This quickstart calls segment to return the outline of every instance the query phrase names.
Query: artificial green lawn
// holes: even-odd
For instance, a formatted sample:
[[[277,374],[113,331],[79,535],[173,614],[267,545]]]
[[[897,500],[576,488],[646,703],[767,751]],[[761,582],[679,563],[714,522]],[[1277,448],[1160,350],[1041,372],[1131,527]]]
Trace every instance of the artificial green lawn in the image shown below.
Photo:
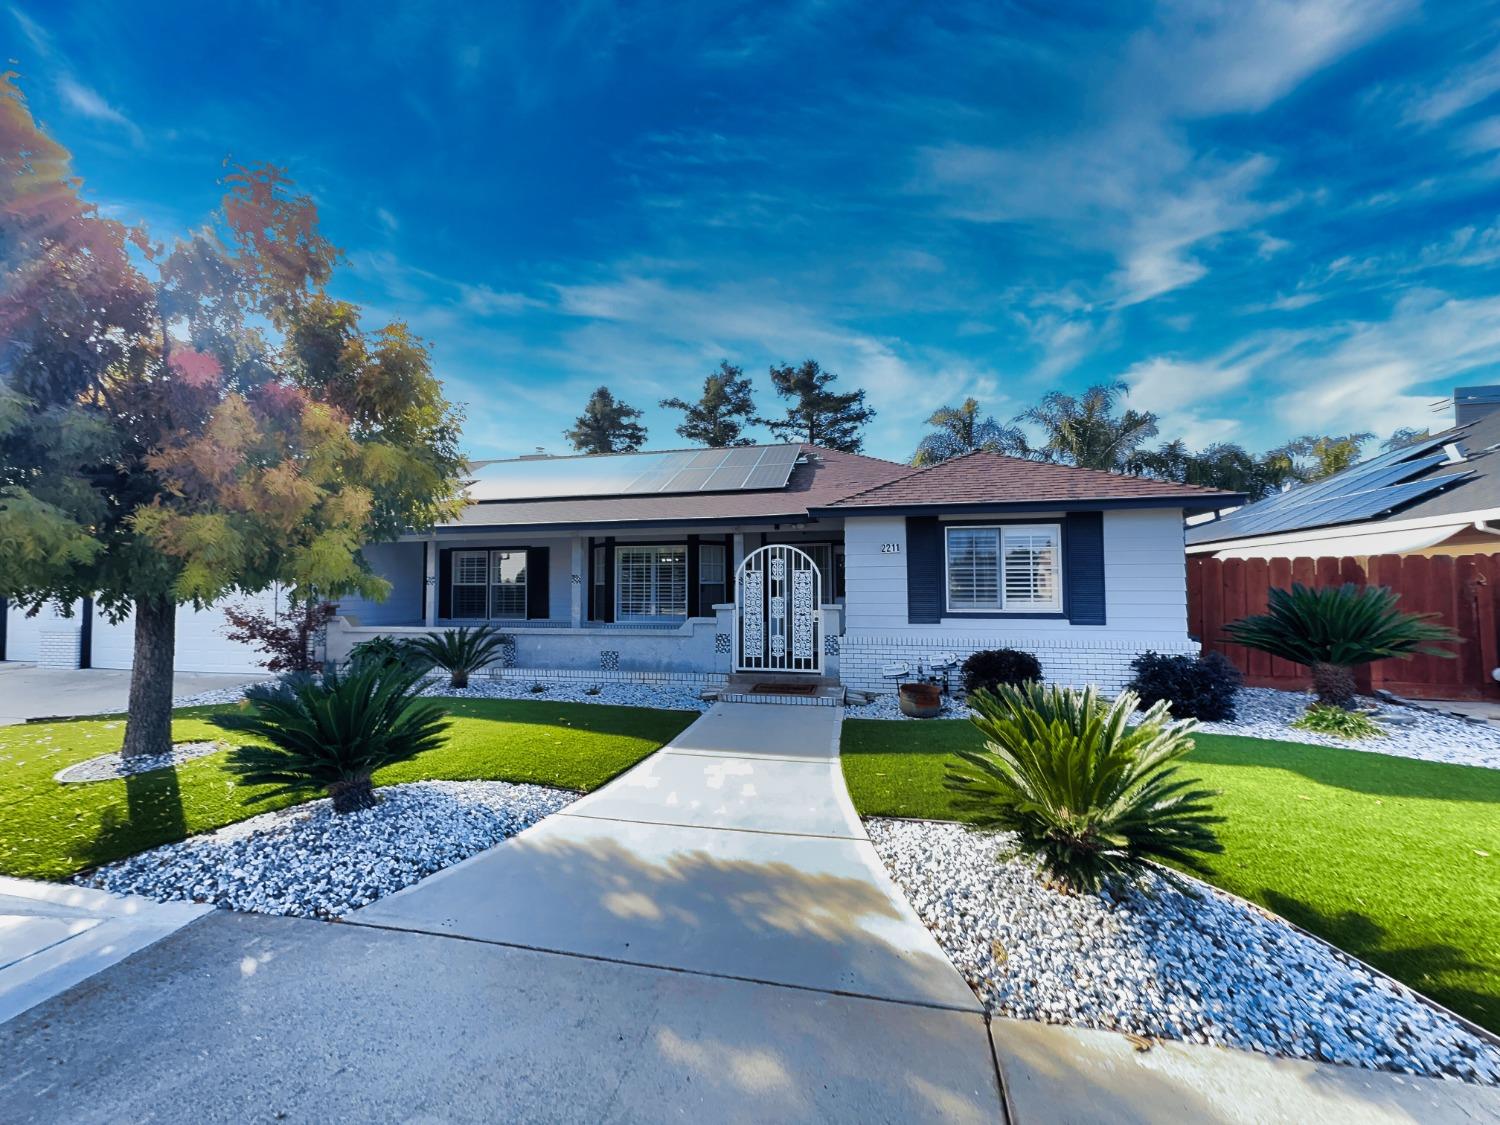
[[[62,785],[52,776],[65,766],[120,749],[124,720],[116,717],[0,727],[0,874],[54,879],[155,846],[318,796],[316,792],[260,800],[275,787],[239,785],[226,767],[227,752],[120,780]],[[531,782],[583,791],[593,790],[656,750],[697,718],[697,713],[560,702],[444,699],[453,722],[444,746],[375,773],[376,785],[431,779]],[[217,708],[203,707],[175,712],[173,741],[216,740],[232,746],[246,737],[212,727],[204,718]]]
[[[1224,854],[1208,857],[1208,881],[1278,912],[1492,1030],[1500,1031],[1500,771],[1411,760],[1375,753],[1204,733],[1182,767],[1216,791]],[[982,745],[977,729],[964,720],[933,720],[920,724],[848,719],[844,726],[841,751],[845,778],[861,815],[960,820],[942,783],[954,747]]]

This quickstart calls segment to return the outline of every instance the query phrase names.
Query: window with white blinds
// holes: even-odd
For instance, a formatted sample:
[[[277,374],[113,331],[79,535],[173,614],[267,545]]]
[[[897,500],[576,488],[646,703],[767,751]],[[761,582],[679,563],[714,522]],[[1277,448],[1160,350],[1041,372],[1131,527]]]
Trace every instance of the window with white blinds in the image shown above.
[[[489,577],[489,551],[459,551],[454,553],[452,560],[452,594],[451,615],[455,619],[474,618],[482,619],[487,616]]]
[[[490,613],[491,618],[525,619],[527,615],[526,552],[494,551],[492,555],[492,587]]]
[[[996,527],[948,527],[947,532],[947,563],[948,609],[957,611],[1058,612],[1062,609],[1061,586],[1060,529],[1057,525],[1009,525]]]
[[[616,619],[623,621],[685,616],[687,611],[687,569],[686,548],[681,546],[617,546],[616,551]]]
[[[527,617],[526,574],[526,551],[455,551],[452,561],[452,599],[451,614],[454,619],[523,618]]]

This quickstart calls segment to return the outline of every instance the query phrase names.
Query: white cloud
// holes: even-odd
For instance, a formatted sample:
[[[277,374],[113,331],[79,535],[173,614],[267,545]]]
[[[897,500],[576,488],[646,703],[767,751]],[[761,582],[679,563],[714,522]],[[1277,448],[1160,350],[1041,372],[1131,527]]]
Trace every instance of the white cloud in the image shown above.
[[[1435,125],[1475,105],[1500,91],[1500,46],[1481,58],[1452,72],[1440,83],[1414,97],[1405,110],[1404,119],[1409,123],[1427,126]]]
[[[17,6],[13,6],[8,10],[33,51],[55,74],[54,85],[63,104],[74,113],[88,120],[123,129],[138,148],[144,144],[144,135],[139,127],[95,89],[77,79],[67,58],[56,47],[49,33]]]
[[[1208,271],[1197,251],[1217,237],[1249,227],[1281,205],[1260,197],[1274,162],[1255,152],[1229,159],[1199,152],[1187,141],[1186,123],[1207,116],[1262,111],[1331,61],[1378,34],[1411,5],[1403,0],[1334,0],[1246,4],[1185,0],[1167,4],[1154,22],[1136,35],[1113,68],[1093,60],[1079,78],[1094,92],[1077,126],[1006,147],[955,140],[931,145],[918,152],[920,174],[912,189],[938,195],[949,215],[982,223],[1038,223],[1073,243],[1110,254],[1118,264],[1105,299],[1125,306],[1193,284]],[[1284,243],[1261,235],[1261,251],[1274,254]]]

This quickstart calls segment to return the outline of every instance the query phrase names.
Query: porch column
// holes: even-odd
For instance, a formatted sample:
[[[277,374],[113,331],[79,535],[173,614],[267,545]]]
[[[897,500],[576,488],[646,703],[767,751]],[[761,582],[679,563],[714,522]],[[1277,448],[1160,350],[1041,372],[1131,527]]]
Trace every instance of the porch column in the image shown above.
[[[435,538],[430,538],[424,545],[424,625],[429,629],[436,628],[438,613],[438,546]]]
[[[745,556],[745,533],[734,533],[732,539],[732,557],[730,561],[729,579],[732,586],[734,575]]]
[[[571,540],[570,587],[570,627],[574,629],[581,628],[583,617],[583,603],[585,575],[584,554],[585,547],[583,537],[574,535]]]

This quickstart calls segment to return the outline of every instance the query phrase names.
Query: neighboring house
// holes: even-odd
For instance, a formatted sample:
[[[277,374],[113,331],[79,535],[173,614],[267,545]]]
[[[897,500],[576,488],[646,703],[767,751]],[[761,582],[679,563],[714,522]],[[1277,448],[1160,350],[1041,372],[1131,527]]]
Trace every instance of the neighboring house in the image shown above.
[[[486,622],[516,637],[510,674],[598,680],[660,677],[707,684],[739,671],[775,680],[823,674],[861,691],[891,690],[890,666],[1007,645],[1035,652],[1049,679],[1117,688],[1129,677],[1129,661],[1142,650],[1197,651],[1186,628],[1184,514],[1222,508],[1240,498],[1206,489],[976,453],[923,469],[812,446],[774,445],[730,449],[522,459],[476,464],[467,506],[458,522],[365,549],[369,565],[393,584],[384,603],[345,598],[328,636],[329,657],[338,661],[363,639]]]
[[[1323,480],[1302,485],[1188,528],[1188,552],[1228,559],[1308,557],[1367,557],[1379,555],[1459,555],[1500,551],[1500,386],[1456,388],[1454,427],[1399,449],[1386,452]]]

